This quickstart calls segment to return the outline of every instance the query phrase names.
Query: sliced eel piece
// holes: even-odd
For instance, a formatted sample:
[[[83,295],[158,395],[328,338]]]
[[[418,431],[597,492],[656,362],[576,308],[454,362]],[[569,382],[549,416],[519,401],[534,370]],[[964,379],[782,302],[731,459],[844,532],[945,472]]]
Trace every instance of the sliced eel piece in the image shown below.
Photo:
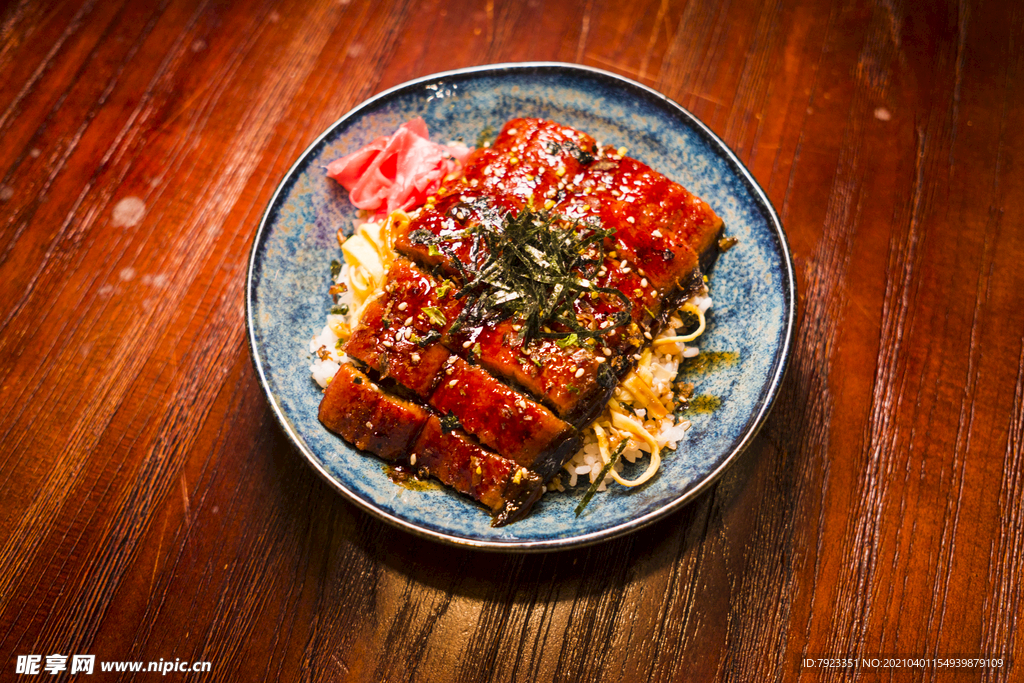
[[[580,191],[565,201],[566,208],[601,216],[606,224],[626,231],[631,234],[651,235],[656,238],[671,233],[674,237],[664,248],[676,250],[675,244],[685,244],[697,257],[702,271],[709,271],[717,255],[717,241],[721,235],[723,223],[708,204],[680,185],[642,163],[629,157],[617,158],[613,155],[591,165],[580,183]],[[643,259],[646,253],[642,247],[633,249],[637,258]],[[628,248],[634,247],[625,239]]]
[[[488,255],[486,247],[480,239],[464,233],[467,228],[479,223],[486,212],[495,217],[502,215],[499,211],[509,210],[518,211],[516,207],[499,207],[493,198],[477,190],[463,190],[444,189],[426,205],[414,219],[397,229],[395,235],[395,248],[399,253],[428,268],[439,267],[446,277],[463,278],[465,266],[484,264]],[[424,240],[422,235],[430,235],[431,241]]]
[[[558,471],[564,461],[578,449],[580,442],[577,430],[556,416],[548,409],[502,383],[480,367],[453,356],[447,361],[442,379],[430,399],[430,405],[441,413],[455,415],[463,429],[503,456],[537,473],[545,480]]]
[[[546,203],[555,204],[559,192],[565,189],[593,158],[596,147],[594,139],[587,134],[548,120],[519,118],[507,122],[490,148],[479,150],[468,159],[464,173],[470,187],[476,186],[507,204],[517,204],[519,209],[529,206],[536,209],[549,208]]]
[[[429,396],[439,378],[439,372],[450,354],[438,341],[442,331],[457,315],[462,306],[454,297],[454,286],[446,287],[405,259],[397,259],[389,271],[382,294],[367,304],[361,316],[359,324],[344,348],[347,354],[371,367],[383,378],[390,377],[406,388],[425,398]]]
[[[545,490],[540,476],[486,449],[458,431],[445,432],[436,416],[430,415],[413,447],[409,462],[420,474],[433,476],[443,483],[480,502],[492,511],[494,527],[519,520],[524,515]]]
[[[682,240],[670,232],[650,232],[627,219],[631,216],[608,204],[607,197],[611,197],[611,187],[600,186],[589,194],[578,193],[565,199],[555,210],[570,218],[581,219],[598,217],[605,228],[615,228],[616,234],[605,240],[605,248],[610,256],[625,262],[624,266],[643,273],[661,294],[666,294],[678,287],[688,286],[695,273],[699,273],[698,255]]]
[[[327,387],[319,409],[319,419],[326,428],[363,450],[369,451],[387,460],[397,460],[408,453],[427,419],[428,411],[423,407],[388,394],[372,382],[368,376],[347,363],[342,365]]]
[[[524,344],[518,329],[520,325],[510,320],[473,327],[463,327],[456,332],[448,331],[442,341],[454,353],[478,363],[491,373],[509,383],[521,387],[553,411],[566,422],[579,426],[588,423],[605,403],[616,382],[606,380],[594,349],[586,345],[573,345],[559,346],[556,340],[535,338]]]

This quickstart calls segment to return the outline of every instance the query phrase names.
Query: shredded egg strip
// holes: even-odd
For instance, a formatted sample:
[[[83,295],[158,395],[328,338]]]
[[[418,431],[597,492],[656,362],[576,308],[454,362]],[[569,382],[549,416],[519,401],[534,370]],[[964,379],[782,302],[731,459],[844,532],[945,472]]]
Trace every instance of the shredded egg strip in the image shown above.
[[[380,292],[388,270],[396,257],[391,238],[402,227],[408,224],[410,217],[403,211],[399,210],[391,213],[382,223],[371,222],[363,223],[341,245],[343,254],[348,270],[348,285],[351,290],[354,305],[350,314],[349,324],[354,328],[357,324],[363,310],[374,294]]]

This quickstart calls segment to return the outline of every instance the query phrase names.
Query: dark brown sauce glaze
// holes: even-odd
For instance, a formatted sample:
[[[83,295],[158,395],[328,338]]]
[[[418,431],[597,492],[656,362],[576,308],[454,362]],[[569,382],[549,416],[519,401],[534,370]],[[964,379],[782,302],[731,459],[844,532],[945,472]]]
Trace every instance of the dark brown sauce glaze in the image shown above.
[[[440,483],[429,479],[422,479],[418,477],[412,468],[405,464],[385,464],[384,471],[392,482],[410,490],[422,491],[436,489],[442,489],[443,487]]]

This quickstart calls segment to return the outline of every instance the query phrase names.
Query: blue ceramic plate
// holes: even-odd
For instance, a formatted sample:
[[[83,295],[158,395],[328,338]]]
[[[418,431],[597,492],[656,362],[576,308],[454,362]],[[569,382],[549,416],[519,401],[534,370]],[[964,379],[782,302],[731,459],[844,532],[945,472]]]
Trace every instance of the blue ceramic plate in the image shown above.
[[[505,551],[536,551],[584,545],[625,534],[678,509],[714,481],[751,440],[770,409],[785,372],[795,317],[795,281],[787,243],[778,217],[755,180],[723,142],[689,112],[649,88],[607,72],[565,64],[537,63],[487,66],[429,76],[383,92],[350,111],[316,139],[291,168],[272,199],[254,239],[248,276],[247,319],[253,363],[268,399],[285,431],[317,472],[351,501],[383,520],[420,535],[455,544]],[[496,130],[508,119],[522,116],[548,118],[586,131],[604,143],[628,147],[630,155],[654,167],[707,201],[724,220],[727,234],[738,238],[738,245],[720,257],[710,282],[714,306],[700,346],[713,361],[688,373],[702,408],[686,415],[694,424],[675,452],[665,452],[662,468],[651,483],[630,491],[617,487],[594,498],[578,519],[573,512],[587,488],[545,495],[528,518],[503,528],[492,528],[486,511],[464,497],[435,485],[414,489],[392,483],[381,460],[361,453],[323,428],[316,418],[322,391],[310,380],[308,342],[325,324],[330,259],[340,257],[334,233],[342,225],[349,232],[356,213],[340,185],[324,176],[324,166],[419,115],[424,118],[434,141],[463,140],[471,146],[486,127]]]

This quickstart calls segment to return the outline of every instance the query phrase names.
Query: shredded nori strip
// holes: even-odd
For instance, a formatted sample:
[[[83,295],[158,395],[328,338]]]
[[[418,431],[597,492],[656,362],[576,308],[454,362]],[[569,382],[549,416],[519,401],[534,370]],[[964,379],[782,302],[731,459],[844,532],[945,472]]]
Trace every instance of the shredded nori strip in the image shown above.
[[[416,344],[421,347],[424,347],[440,339],[441,335],[439,331],[432,329],[421,338],[413,339]]]
[[[435,248],[447,256],[465,284],[456,297],[467,302],[450,329],[453,333],[466,326],[477,326],[514,317],[523,321],[522,337],[525,343],[534,338],[591,339],[603,336],[631,322],[632,302],[618,289],[595,286],[592,281],[604,261],[604,240],[615,235],[615,229],[604,229],[596,219],[571,222],[554,213],[526,209],[517,214],[501,214],[485,200],[457,204],[448,214],[461,222],[475,216],[478,222],[458,232],[441,238],[422,228],[409,234],[411,243]],[[620,300],[624,309],[614,312],[603,325],[592,331],[577,320],[572,304],[584,293],[606,294]],[[463,263],[446,242],[472,238],[469,263]],[[486,247],[486,260],[481,257],[481,246]]]
[[[618,384],[618,380],[613,371],[611,370],[605,362],[598,365],[597,372],[597,381],[604,389],[612,389]]]
[[[557,156],[559,152],[564,151],[568,153],[583,165],[588,165],[594,161],[594,156],[589,152],[585,150],[573,141],[566,141],[562,143],[553,142],[549,143],[546,151],[551,156]]]
[[[597,491],[600,484],[604,479],[612,468],[623,451],[629,439],[623,439],[619,444],[617,448],[610,458],[608,463],[606,463],[595,480],[591,485],[581,501],[575,509],[575,515],[578,517],[590,501]]]
[[[458,418],[453,414],[445,414],[440,420],[441,427],[443,432],[448,433],[458,429],[462,429],[462,426]]]
[[[680,334],[688,335],[693,333],[699,327],[700,321],[699,316],[688,310],[680,311],[680,318],[683,324]]]

